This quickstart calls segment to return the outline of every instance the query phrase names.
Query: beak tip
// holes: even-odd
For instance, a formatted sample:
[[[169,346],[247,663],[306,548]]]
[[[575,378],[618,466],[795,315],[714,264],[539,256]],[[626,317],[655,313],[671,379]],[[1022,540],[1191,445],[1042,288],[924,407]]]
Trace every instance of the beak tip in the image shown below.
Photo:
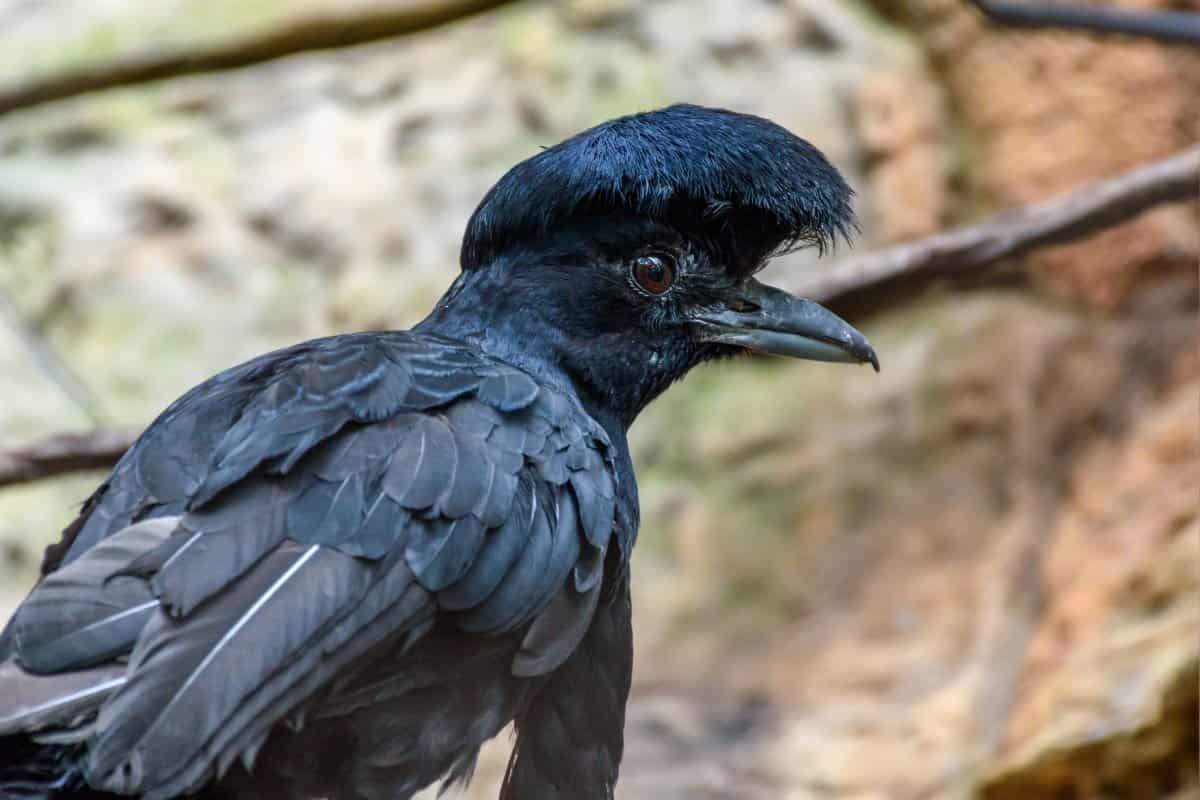
[[[870,364],[876,373],[880,373],[880,363],[876,351],[868,341],[860,333],[856,341],[850,351],[862,364]]]

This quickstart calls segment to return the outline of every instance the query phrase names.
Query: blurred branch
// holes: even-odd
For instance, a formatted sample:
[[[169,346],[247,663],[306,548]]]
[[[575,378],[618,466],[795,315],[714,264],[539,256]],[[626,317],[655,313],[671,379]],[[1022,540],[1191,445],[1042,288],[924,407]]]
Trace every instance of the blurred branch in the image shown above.
[[[27,446],[0,451],[0,487],[78,471],[108,469],[115,463],[134,441],[135,435],[127,432],[103,430],[82,434],[61,434],[53,435]]]
[[[1105,33],[1114,33],[1160,40],[1166,42],[1200,44],[1200,13],[1194,12],[1153,9],[1126,9],[1110,7],[1011,2],[1007,0],[968,0],[992,21],[1015,27],[1032,28],[1054,27]]]
[[[979,276],[983,269],[1002,259],[1019,256],[1039,247],[1075,241],[1126,221],[1160,204],[1200,199],[1200,145],[1173,156],[1136,168],[1117,177],[1093,183],[1065,196],[992,215],[981,222],[835,263],[828,271],[813,273],[784,284],[789,291],[833,305],[875,308],[893,306],[912,291],[923,289],[941,278]]]
[[[1149,208],[1166,203],[1194,199],[1200,196],[1200,145],[1172,157],[1133,170],[1115,178],[1096,182],[1064,197],[994,215],[980,223],[834,264],[831,270],[784,286],[793,292],[834,305],[868,302],[876,308],[898,305],[908,294],[903,289],[921,288],[942,277],[976,273],[1002,258],[1017,256],[1041,246],[1072,241],[1129,220]],[[52,436],[27,447],[0,451],[0,486],[84,470],[110,468],[135,439],[128,433],[98,431],[90,434]]]
[[[514,0],[409,0],[401,3],[365,4],[352,12],[316,11],[256,34],[177,52],[148,51],[132,54],[111,62],[48,75],[25,82],[0,85],[0,114],[91,92],[188,75],[240,68],[304,52],[352,46],[423,31],[478,14],[509,3]]]
[[[0,312],[7,320],[14,333],[23,343],[42,372],[95,424],[103,424],[106,418],[99,399],[75,373],[54,348],[43,336],[40,330],[27,322],[21,315],[16,305],[4,292],[0,290]]]

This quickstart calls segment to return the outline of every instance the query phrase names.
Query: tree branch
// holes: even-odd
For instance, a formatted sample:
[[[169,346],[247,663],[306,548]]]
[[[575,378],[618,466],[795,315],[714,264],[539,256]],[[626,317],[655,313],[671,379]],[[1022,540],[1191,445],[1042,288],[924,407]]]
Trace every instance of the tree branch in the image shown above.
[[[0,114],[91,92],[188,75],[240,68],[304,52],[346,47],[423,31],[487,11],[512,2],[507,0],[410,0],[401,4],[367,5],[351,14],[328,11],[312,13],[260,33],[178,52],[147,51],[130,55],[112,62],[53,74],[23,83],[0,85]]]
[[[1200,198],[1200,145],[1113,178],[1092,183],[1065,196],[992,215],[981,222],[875,252],[838,261],[829,270],[810,273],[785,282],[783,287],[794,293],[840,307],[875,308],[895,305],[898,300],[943,278],[980,275],[982,269],[1002,259],[1016,257],[1042,246],[1072,242],[1126,221],[1157,205]]]
[[[1151,9],[1136,10],[1096,6],[1064,5],[1059,4],[1047,5],[1031,2],[1010,2],[1006,0],[968,0],[992,21],[1015,27],[1030,28],[1054,27],[1104,33],[1113,33],[1153,39],[1170,43],[1200,44],[1200,13],[1182,11]]]
[[[133,443],[135,435],[129,432],[100,430],[82,434],[56,434],[24,447],[0,451],[0,487],[79,471],[109,469]]]
[[[976,224],[837,263],[829,270],[783,284],[786,289],[836,307],[869,301],[873,309],[896,305],[912,291],[947,276],[976,275],[998,260],[1019,255],[1041,246],[1069,242],[1124,222],[1154,206],[1197,198],[1200,193],[1200,145],[1172,157],[1090,185],[1064,197],[994,215]],[[130,433],[100,431],[88,434],[56,435],[23,448],[0,450],[0,487],[73,472],[111,467],[134,441]]]

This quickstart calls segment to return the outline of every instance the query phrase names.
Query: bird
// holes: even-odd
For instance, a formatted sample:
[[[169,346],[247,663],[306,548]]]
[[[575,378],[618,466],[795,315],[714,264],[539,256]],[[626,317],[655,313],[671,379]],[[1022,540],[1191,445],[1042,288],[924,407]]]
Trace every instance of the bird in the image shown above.
[[[627,434],[639,411],[697,364],[750,352],[880,367],[867,337],[822,305],[764,284],[754,277],[773,256],[802,247],[828,248],[856,230],[850,187],[818,148],[764,117],[679,103],[602,122],[516,164],[487,192],[465,226],[458,275],[425,319],[408,330],[369,331],[319,338],[269,353],[211,377],[178,398],[134,442],[43,558],[40,578],[0,635],[0,796],[18,798],[306,798],[390,800],[469,782],[480,746],[511,724],[516,734],[499,796],[504,800],[609,800],[618,780],[633,662],[630,559],[640,525],[637,486]]]

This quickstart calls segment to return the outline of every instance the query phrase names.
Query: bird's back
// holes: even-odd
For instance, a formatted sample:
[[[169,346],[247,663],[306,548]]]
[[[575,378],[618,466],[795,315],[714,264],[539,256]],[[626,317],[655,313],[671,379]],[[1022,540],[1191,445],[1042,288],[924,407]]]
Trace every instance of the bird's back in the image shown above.
[[[140,437],[47,557],[43,578],[13,618],[0,643],[13,692],[0,701],[0,735],[39,736],[73,757],[72,768],[99,789],[164,798],[199,788],[240,761],[230,780],[261,763],[239,797],[271,780],[336,797],[403,796],[444,775],[465,776],[477,747],[516,715],[535,686],[567,660],[588,629],[605,585],[606,556],[620,506],[609,438],[570,394],[451,339],[399,332],[331,337],[273,353],[216,376],[177,400]]]

